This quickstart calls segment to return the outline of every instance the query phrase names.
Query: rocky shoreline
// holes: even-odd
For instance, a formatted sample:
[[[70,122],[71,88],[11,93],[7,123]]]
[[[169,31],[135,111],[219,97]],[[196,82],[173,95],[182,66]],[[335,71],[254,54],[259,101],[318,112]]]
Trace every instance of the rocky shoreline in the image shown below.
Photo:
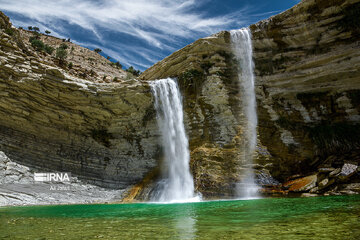
[[[107,189],[84,183],[75,177],[71,177],[71,182],[54,183],[52,182],[34,182],[34,171],[27,167],[16,163],[7,157],[4,153],[0,151],[0,207],[5,206],[38,205],[76,204],[112,203],[121,201],[124,190],[119,190]]]

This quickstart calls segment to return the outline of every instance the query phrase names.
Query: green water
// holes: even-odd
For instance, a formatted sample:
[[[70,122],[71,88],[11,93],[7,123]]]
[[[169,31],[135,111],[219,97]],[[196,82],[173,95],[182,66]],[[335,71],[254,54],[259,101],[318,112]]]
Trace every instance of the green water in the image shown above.
[[[274,198],[240,201],[224,201],[178,204],[127,204],[105,205],[72,205],[21,207],[0,208],[0,239],[140,239],[289,239],[293,240],[300,239],[360,239],[360,196],[352,196],[323,197],[311,198]]]

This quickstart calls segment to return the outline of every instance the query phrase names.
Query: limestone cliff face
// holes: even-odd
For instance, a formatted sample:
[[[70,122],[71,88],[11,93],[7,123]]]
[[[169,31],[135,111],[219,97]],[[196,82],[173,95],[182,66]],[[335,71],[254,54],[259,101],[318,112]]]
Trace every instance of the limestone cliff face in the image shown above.
[[[356,19],[360,19],[360,0],[338,0],[334,1],[316,0],[304,0],[293,8],[269,19],[250,26],[253,36],[254,57],[256,78],[257,109],[259,120],[258,129],[257,164],[258,176],[271,174],[281,181],[294,174],[305,174],[315,170],[321,165],[340,165],[347,161],[359,162],[360,128],[360,26]],[[224,31],[209,37],[201,39],[178,51],[156,64],[141,75],[142,79],[149,80],[168,77],[176,77],[184,95],[185,117],[190,142],[192,170],[195,180],[196,188],[207,196],[231,195],[233,182],[240,177],[236,174],[240,162],[239,149],[242,145],[242,121],[241,98],[237,81],[237,65],[231,49],[229,32]]]
[[[101,186],[117,188],[124,188],[139,181],[152,169],[157,165],[155,158],[158,152],[157,139],[157,130],[152,103],[152,99],[149,86],[135,79],[116,83],[95,83],[69,75],[66,71],[41,60],[22,42],[18,30],[12,27],[7,17],[0,12],[0,144],[0,149],[14,161],[43,171],[48,170],[69,171],[83,179]]]

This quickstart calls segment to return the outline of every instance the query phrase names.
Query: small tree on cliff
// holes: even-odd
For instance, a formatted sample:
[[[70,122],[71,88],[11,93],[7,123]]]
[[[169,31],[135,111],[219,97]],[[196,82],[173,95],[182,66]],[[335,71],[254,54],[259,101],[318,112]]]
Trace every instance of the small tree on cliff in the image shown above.
[[[67,57],[67,53],[65,49],[60,47],[56,49],[56,58],[60,60],[59,61],[60,63],[64,63],[63,62],[66,58]]]
[[[97,53],[100,53],[102,50],[100,48],[96,48],[93,50]]]
[[[51,32],[49,30],[45,30],[45,32],[48,36]]]

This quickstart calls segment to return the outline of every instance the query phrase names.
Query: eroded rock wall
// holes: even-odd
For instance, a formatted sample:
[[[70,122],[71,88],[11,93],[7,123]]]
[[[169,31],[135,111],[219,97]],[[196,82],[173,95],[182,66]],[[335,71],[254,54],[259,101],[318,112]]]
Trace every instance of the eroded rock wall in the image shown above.
[[[316,170],[321,165],[341,165],[346,161],[359,162],[360,120],[360,63],[359,22],[355,19],[359,19],[359,0],[338,0],[334,1],[314,0],[304,0],[293,8],[271,18],[250,26],[253,36],[254,57],[256,78],[257,113],[259,118],[258,131],[257,162],[258,176],[271,174],[282,182],[290,176],[296,174],[306,174]],[[200,39],[171,55],[144,72],[140,78],[148,80],[169,77],[176,77],[184,95],[185,119],[190,140],[192,169],[197,190],[202,191],[206,197],[232,195],[233,184],[238,178],[239,160],[239,149],[242,145],[242,119],[241,98],[237,81],[237,64],[231,49],[229,32],[224,31],[204,39]]]
[[[116,83],[94,83],[69,75],[65,70],[41,61],[21,42],[17,29],[13,28],[7,17],[0,12],[1,31],[0,46],[0,149],[14,161],[42,171],[69,171],[80,178],[102,186],[114,188],[124,188],[141,180],[152,169],[157,165],[156,157],[158,153],[157,139],[158,135],[154,114],[152,99],[149,86],[135,79]]]
[[[314,0],[307,0],[283,13],[251,26],[253,35],[254,55],[257,76],[256,80],[257,90],[260,140],[268,147],[275,160],[272,171],[278,178],[283,178],[292,174],[308,172],[320,165],[331,155],[339,155],[338,157],[348,154],[347,161],[359,161],[360,127],[360,24],[356,19],[360,19],[360,0],[338,0],[334,1]]]

